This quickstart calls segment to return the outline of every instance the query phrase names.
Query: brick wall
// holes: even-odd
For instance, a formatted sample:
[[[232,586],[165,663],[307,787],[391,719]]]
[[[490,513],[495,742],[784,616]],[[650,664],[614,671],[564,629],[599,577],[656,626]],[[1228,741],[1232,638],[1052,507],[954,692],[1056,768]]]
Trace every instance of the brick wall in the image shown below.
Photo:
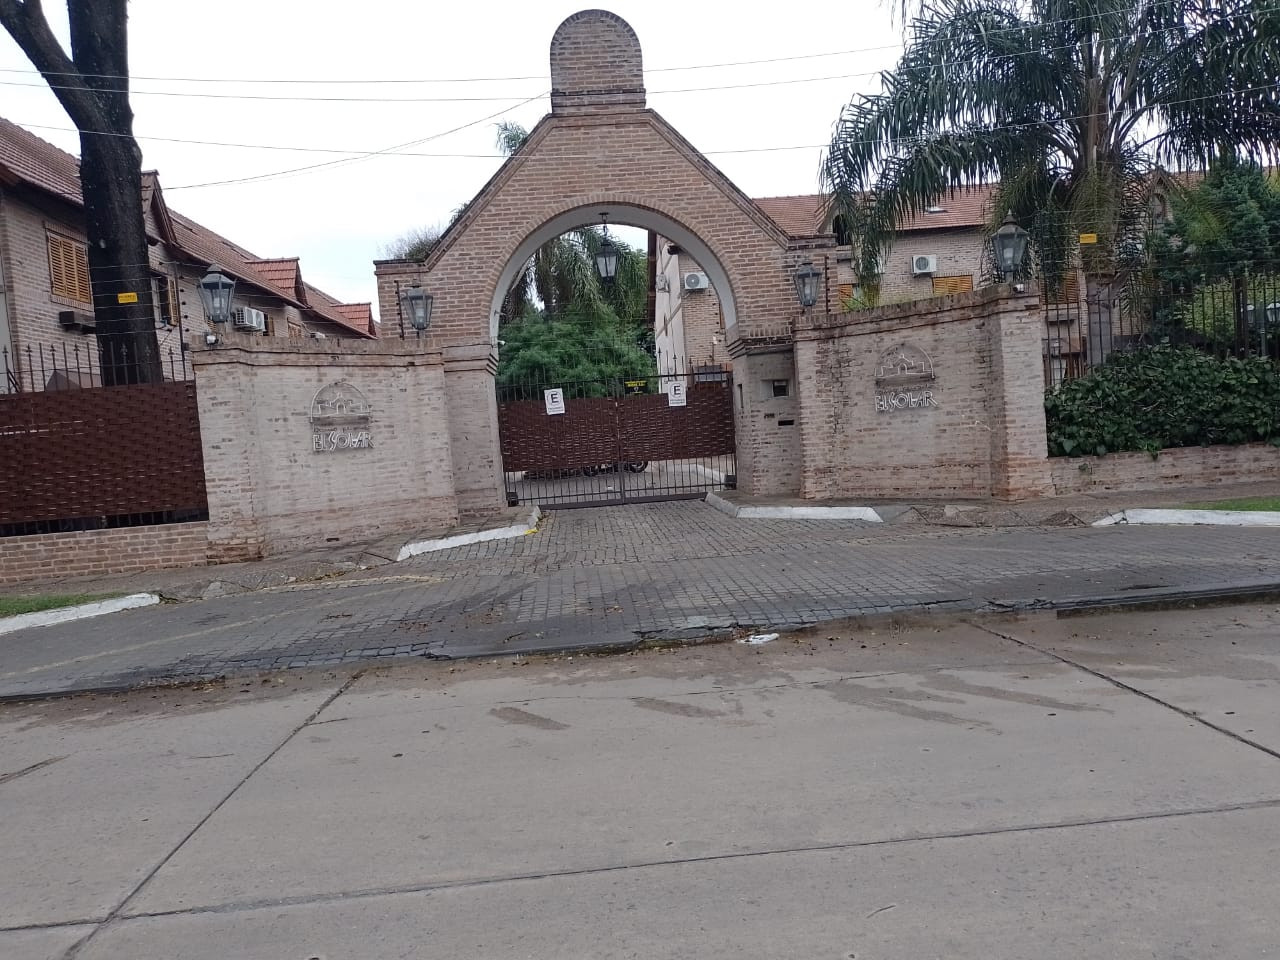
[[[795,356],[791,347],[778,345],[773,347],[760,346],[753,352],[735,354],[733,369],[733,395],[737,444],[738,489],[751,496],[780,496],[795,495],[801,491],[803,450],[799,423],[800,399],[797,393]],[[775,381],[787,384],[785,396],[775,396]]]
[[[617,15],[601,10],[586,10],[570,16],[556,30],[551,43],[552,107],[560,112],[607,112],[625,105],[644,105],[644,91],[641,47],[632,28]]]
[[[1054,494],[1065,495],[1117,490],[1121,491],[1187,488],[1280,479],[1280,448],[1267,444],[1174,448],[1163,450],[1155,460],[1149,454],[1137,452],[1110,454],[1103,457],[1055,458],[1050,461]]]
[[[1048,490],[1038,303],[1034,292],[1004,298],[1005,287],[808,320],[797,330],[795,366],[798,373],[803,455],[802,495],[806,498],[1003,497],[1014,499],[1043,494]],[[881,359],[902,345],[921,350],[932,360],[933,379],[905,386],[876,385]],[[878,407],[877,390],[890,398],[903,394],[920,402],[885,411]]]
[[[202,566],[207,563],[207,524],[192,523],[112,529],[6,538],[0,550],[0,583],[13,583],[36,579],[129,573],[160,568]]]
[[[344,341],[341,354],[322,341],[292,341],[233,334],[212,350],[198,344],[191,354],[196,372],[208,494],[210,555],[215,560],[250,559],[267,554],[446,527],[458,520],[450,445],[450,408],[446,402],[445,365],[440,353],[417,341]],[[341,380],[360,391],[370,404],[368,447],[317,452],[313,443],[312,403],[320,389]]]
[[[50,199],[38,206],[11,191],[0,196],[0,256],[4,256],[10,338],[20,363],[26,359],[28,345],[35,351],[54,347],[61,365],[97,371],[97,343],[91,334],[65,332],[59,323],[58,312],[72,310],[92,314],[92,305],[52,294],[47,243],[48,233],[54,232],[74,240],[84,241],[83,228],[77,222],[78,210]],[[24,385],[32,375],[36,389],[43,388],[45,379],[36,365],[30,370],[23,363]]]

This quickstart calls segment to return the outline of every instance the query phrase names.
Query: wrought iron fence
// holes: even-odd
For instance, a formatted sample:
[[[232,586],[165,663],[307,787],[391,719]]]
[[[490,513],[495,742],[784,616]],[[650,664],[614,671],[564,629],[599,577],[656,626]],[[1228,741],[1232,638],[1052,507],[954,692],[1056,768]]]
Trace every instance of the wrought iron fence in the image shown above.
[[[1280,364],[1280,264],[1273,270],[1220,270],[1191,279],[1184,273],[1174,278],[1135,274],[1116,280],[1096,280],[1086,283],[1080,277],[1042,284],[1042,302],[1046,327],[1043,352],[1046,385],[1050,387],[1081,376],[1114,353],[1159,344],[1185,345],[1218,357],[1262,356]]]
[[[93,337],[69,343],[65,342],[21,345],[15,349],[0,348],[0,393],[18,393],[96,387],[136,382],[135,364],[130,356],[130,338]],[[185,381],[195,378],[181,343],[162,342],[159,355],[160,372],[164,381]]]

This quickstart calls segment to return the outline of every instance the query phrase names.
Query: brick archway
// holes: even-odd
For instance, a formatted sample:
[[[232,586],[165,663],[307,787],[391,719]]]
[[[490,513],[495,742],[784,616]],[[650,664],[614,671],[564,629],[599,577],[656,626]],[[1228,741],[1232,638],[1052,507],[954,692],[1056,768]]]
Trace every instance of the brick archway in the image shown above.
[[[609,212],[609,221],[653,230],[686,248],[708,274],[723,302],[728,350],[734,358],[734,413],[738,447],[738,487],[746,492],[765,495],[795,493],[800,487],[799,405],[794,390],[781,396],[759,384],[795,380],[791,331],[800,312],[792,279],[796,266],[832,248],[828,237],[791,237],[645,102],[641,46],[629,24],[608,11],[588,10],[570,16],[557,29],[550,45],[551,111],[531,131],[527,139],[462,211],[423,262],[381,261],[376,264],[383,329],[392,334],[398,314],[396,284],[419,283],[434,296],[433,322],[424,340],[443,352],[455,483],[462,514],[481,513],[504,502],[494,386],[498,314],[515,273],[541,243],[577,226],[598,223],[601,210]]]
[[[570,202],[566,209],[553,215],[515,247],[498,279],[491,298],[490,335],[496,341],[501,308],[505,297],[520,270],[542,245],[574,228],[599,224],[601,214],[606,214],[609,225],[627,225],[653,231],[685,248],[710,277],[724,312],[726,327],[736,328],[737,314],[734,297],[734,283],[715,252],[696,234],[672,215],[640,205],[635,198],[605,195],[582,202],[580,198]]]

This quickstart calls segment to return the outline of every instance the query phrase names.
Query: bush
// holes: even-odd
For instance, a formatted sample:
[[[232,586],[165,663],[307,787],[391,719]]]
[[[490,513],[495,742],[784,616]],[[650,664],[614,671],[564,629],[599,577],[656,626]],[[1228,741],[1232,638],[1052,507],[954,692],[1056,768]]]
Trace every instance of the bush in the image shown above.
[[[1264,358],[1215,358],[1188,347],[1159,346],[1117,354],[1085,376],[1048,391],[1045,401],[1050,456],[1076,456],[1140,450],[1155,454],[1162,448],[1214,444],[1237,444],[1269,440],[1280,435],[1280,369]]]

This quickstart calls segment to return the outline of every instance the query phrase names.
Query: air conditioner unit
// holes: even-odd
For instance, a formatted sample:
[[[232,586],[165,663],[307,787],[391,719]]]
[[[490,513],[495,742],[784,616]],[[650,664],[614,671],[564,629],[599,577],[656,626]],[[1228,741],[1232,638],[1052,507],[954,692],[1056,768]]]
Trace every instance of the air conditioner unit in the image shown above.
[[[937,272],[937,255],[916,255],[912,257],[912,267],[913,275],[917,276],[929,274],[933,274]]]
[[[707,275],[699,272],[692,272],[684,275],[683,280],[683,286],[686,291],[707,290],[710,285]]]
[[[91,333],[96,330],[96,318],[94,314],[77,311],[60,311],[58,315],[60,325],[64,330]]]
[[[312,331],[309,336],[313,339],[327,339],[327,335],[320,331]]]
[[[266,316],[264,312],[255,308],[239,307],[232,310],[232,319],[235,329],[247,331],[264,332],[266,328]]]

